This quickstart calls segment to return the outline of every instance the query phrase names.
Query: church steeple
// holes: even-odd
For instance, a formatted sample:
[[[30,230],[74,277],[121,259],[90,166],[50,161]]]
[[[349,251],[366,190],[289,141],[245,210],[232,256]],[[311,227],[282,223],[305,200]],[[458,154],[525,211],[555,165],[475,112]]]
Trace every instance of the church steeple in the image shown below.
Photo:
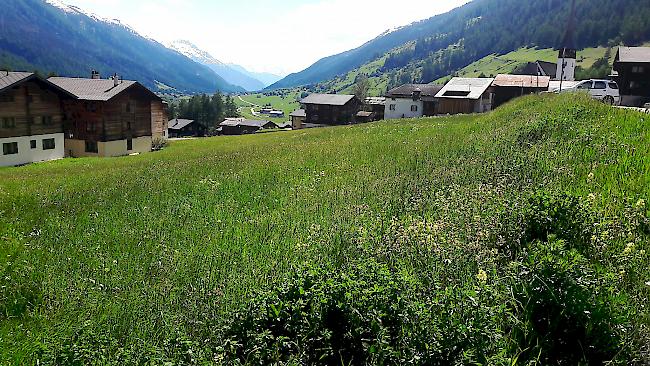
[[[567,26],[563,40],[559,52],[556,80],[571,81],[575,80],[575,73],[577,54],[577,48],[575,40],[576,20],[576,0],[572,0],[571,9]]]

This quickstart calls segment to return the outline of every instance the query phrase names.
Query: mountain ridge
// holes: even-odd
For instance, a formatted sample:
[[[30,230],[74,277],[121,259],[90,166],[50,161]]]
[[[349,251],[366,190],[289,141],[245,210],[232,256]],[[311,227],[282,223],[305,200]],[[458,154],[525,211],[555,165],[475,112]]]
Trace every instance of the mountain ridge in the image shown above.
[[[538,0],[531,2],[522,2],[518,0],[475,0],[449,12],[429,18],[381,35],[354,49],[323,58],[304,70],[290,75],[267,88],[269,90],[302,86],[313,86],[364,68],[372,69],[382,76],[392,72],[391,79],[401,82],[430,82],[453,73],[490,54],[504,54],[525,47],[557,48],[564,35],[570,12],[570,2],[559,0]],[[650,15],[650,0],[577,0],[577,25],[575,33],[578,49],[615,44],[637,45],[650,38],[650,24],[646,20]],[[365,67],[381,59],[381,67]]]
[[[88,77],[92,68],[107,75],[117,73],[127,79],[136,80],[154,90],[164,90],[159,86],[185,93],[211,93],[217,90],[228,93],[244,91],[244,89],[230,84],[207,67],[197,63],[150,38],[141,35],[132,28],[117,20],[109,20],[56,0],[9,0],[4,2],[0,14],[0,68],[28,70],[73,77]]]
[[[208,52],[200,48],[188,40],[177,40],[164,45],[167,47],[182,54],[196,62],[208,67],[229,83],[235,85],[239,86],[249,92],[262,90],[269,85],[215,58]]]

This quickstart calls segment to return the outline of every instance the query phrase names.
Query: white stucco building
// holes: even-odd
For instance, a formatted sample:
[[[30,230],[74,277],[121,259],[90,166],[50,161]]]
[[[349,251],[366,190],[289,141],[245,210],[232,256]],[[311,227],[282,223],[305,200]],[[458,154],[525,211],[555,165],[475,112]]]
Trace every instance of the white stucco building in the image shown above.
[[[388,91],[386,95],[386,101],[384,117],[386,119],[416,118],[426,116],[431,116],[436,114],[437,99],[434,97],[443,86],[434,84],[406,84]]]

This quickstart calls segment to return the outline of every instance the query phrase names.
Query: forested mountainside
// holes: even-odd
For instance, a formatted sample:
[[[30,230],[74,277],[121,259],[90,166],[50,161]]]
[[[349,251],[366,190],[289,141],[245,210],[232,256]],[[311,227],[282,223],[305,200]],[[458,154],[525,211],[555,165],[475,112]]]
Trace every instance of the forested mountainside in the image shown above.
[[[243,91],[243,88],[231,85],[207,67],[199,64],[153,40],[144,37],[118,21],[103,19],[75,7],[62,4],[55,0],[3,0],[0,13],[0,69],[6,68],[16,70],[39,71],[43,73],[55,73],[62,76],[90,76],[91,69],[96,69],[106,76],[117,73],[126,79],[137,80],[151,88],[174,89],[185,92],[213,92],[217,90],[224,92]]]
[[[525,47],[553,48],[558,47],[565,31],[570,12],[571,2],[564,0],[475,0],[470,3],[451,11],[382,35],[356,49],[322,59],[302,72],[290,75],[268,88],[274,89],[319,83],[347,73],[372,62],[381,62],[379,74],[397,70],[407,72],[409,81],[430,82],[450,74],[486,56],[493,54],[503,54]],[[577,0],[576,11],[576,45],[579,49],[611,44],[637,45],[650,38],[650,0]]]

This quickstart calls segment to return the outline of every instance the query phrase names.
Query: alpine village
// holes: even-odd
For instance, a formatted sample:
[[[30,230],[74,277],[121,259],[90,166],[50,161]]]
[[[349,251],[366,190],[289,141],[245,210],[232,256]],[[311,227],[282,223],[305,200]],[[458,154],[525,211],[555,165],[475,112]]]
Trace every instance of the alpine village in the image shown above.
[[[650,23],[650,0],[453,0],[448,12],[415,15],[411,24],[387,31],[358,47],[320,60],[303,70],[275,75],[220,61],[188,40],[161,43],[114,19],[107,19],[60,0],[5,0],[0,17],[0,365],[650,365]],[[277,7],[300,7],[290,18],[268,21],[311,23],[304,36],[340,26],[353,33],[368,22],[380,22],[374,11],[354,15],[360,24],[319,24],[316,3],[351,12],[335,0],[319,0],[310,5],[278,2]],[[294,43],[292,52],[274,58],[257,49],[257,61],[295,58],[320,45]],[[193,0],[182,6],[201,9],[204,1]],[[414,12],[416,2],[392,7]],[[264,6],[267,18],[275,14],[270,3]],[[290,39],[267,39],[266,43],[294,42]],[[185,27],[179,12],[178,22],[167,27]],[[313,20],[294,19],[312,12]]]

